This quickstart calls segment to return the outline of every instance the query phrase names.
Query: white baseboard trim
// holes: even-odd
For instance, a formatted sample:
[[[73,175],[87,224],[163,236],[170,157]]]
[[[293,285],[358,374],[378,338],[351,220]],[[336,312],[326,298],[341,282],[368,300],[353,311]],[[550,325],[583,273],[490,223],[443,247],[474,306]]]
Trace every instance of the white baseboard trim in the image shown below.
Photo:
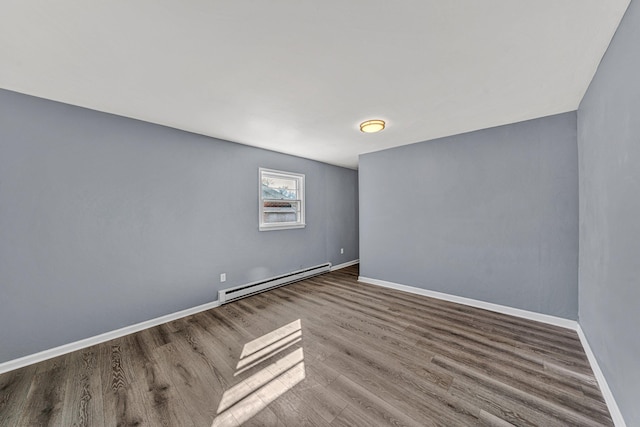
[[[358,281],[374,285],[430,297],[510,315],[575,330],[579,337],[613,420],[616,427],[627,427],[613,395],[593,353],[587,339],[578,322],[571,320],[501,305],[400,284],[386,281],[359,276]],[[132,325],[26,356],[0,363],[0,374],[30,365],[140,331],[217,307],[221,304],[217,301],[208,303],[152,319]],[[330,271],[333,271],[359,263],[359,258],[348,262],[332,266]]]
[[[558,317],[534,312],[502,305],[477,300],[424,289],[406,285],[360,276],[357,281],[416,294],[465,305],[505,314],[549,324],[569,329],[576,330],[577,322],[573,320]]]
[[[0,374],[4,373],[75,351],[150,328],[165,323],[220,306],[220,304],[217,300],[212,302],[149,320],[91,337],[56,347],[8,361],[0,363]],[[330,267],[330,271],[341,269],[359,263],[358,259]]]
[[[593,372],[611,415],[613,422],[616,427],[626,427],[626,424],[612,393],[585,336],[578,322],[572,320],[510,307],[501,305],[424,289],[381,280],[359,276],[358,281],[384,287],[430,297],[483,309],[545,323],[569,329],[576,331],[586,354]]]
[[[354,265],[359,263],[359,259],[355,259],[355,260],[350,261],[340,264],[331,266],[330,271],[334,271],[337,270]]]
[[[591,367],[604,398],[615,426],[618,427],[626,427],[626,424],[603,373],[600,368],[596,358],[580,325],[578,323],[576,330],[588,359]]]
[[[159,317],[128,326],[112,331],[46,350],[19,358],[0,363],[0,374],[4,373],[75,351],[130,334],[194,314],[220,306],[217,300],[209,303]]]
[[[166,315],[91,337],[56,347],[8,361],[0,363],[0,374],[4,373],[72,352],[140,331],[165,323],[220,306],[220,302],[216,300],[212,302]],[[330,271],[341,269],[359,263],[358,259],[330,267]]]

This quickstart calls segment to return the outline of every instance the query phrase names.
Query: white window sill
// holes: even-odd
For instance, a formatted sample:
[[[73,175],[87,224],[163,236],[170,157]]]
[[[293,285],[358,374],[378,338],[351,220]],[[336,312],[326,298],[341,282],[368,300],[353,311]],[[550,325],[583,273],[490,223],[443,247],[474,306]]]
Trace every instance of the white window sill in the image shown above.
[[[306,224],[284,224],[282,225],[263,225],[259,226],[259,231],[272,231],[277,230],[296,229],[305,228]]]

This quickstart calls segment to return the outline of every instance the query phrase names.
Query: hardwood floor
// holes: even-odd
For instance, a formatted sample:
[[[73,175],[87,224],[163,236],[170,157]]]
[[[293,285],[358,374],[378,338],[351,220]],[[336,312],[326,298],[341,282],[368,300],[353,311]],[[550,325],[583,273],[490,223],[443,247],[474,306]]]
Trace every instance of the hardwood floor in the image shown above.
[[[566,329],[357,282],[357,265],[287,286],[5,374],[0,376],[0,426],[128,426],[132,425],[169,426],[368,426],[391,425],[426,426],[533,426],[609,426],[613,424],[576,333]]]

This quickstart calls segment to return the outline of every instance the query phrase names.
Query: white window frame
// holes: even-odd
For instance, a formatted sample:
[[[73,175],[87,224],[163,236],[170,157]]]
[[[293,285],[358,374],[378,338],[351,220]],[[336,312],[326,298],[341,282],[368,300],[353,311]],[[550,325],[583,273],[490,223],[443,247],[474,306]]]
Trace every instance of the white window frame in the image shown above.
[[[259,224],[259,231],[266,231],[292,229],[305,228],[305,175],[297,173],[283,171],[264,168],[259,168],[258,180]],[[298,199],[296,199],[300,205],[300,213],[297,221],[293,222],[267,223],[264,222],[264,202],[271,199],[263,199],[262,184],[263,174],[290,179],[298,180]]]

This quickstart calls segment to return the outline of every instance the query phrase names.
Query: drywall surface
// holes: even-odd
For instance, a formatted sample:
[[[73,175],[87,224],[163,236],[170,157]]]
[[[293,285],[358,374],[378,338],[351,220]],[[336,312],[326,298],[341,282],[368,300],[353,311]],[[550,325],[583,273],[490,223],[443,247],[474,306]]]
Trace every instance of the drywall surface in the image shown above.
[[[640,3],[632,1],[620,25],[578,110],[578,135],[580,190],[579,321],[628,426],[640,425],[640,320],[640,28]]]
[[[357,171],[183,132],[169,128],[0,90],[0,326],[0,362],[12,359],[215,300],[218,290],[326,262],[338,264],[358,258],[357,215]],[[306,229],[258,232],[258,167],[306,173]],[[228,281],[221,285],[219,275],[225,271]]]
[[[574,112],[401,147],[360,156],[359,180],[360,194],[360,274],[365,277],[393,282],[571,319],[577,319],[578,178],[577,173],[576,116]]]

